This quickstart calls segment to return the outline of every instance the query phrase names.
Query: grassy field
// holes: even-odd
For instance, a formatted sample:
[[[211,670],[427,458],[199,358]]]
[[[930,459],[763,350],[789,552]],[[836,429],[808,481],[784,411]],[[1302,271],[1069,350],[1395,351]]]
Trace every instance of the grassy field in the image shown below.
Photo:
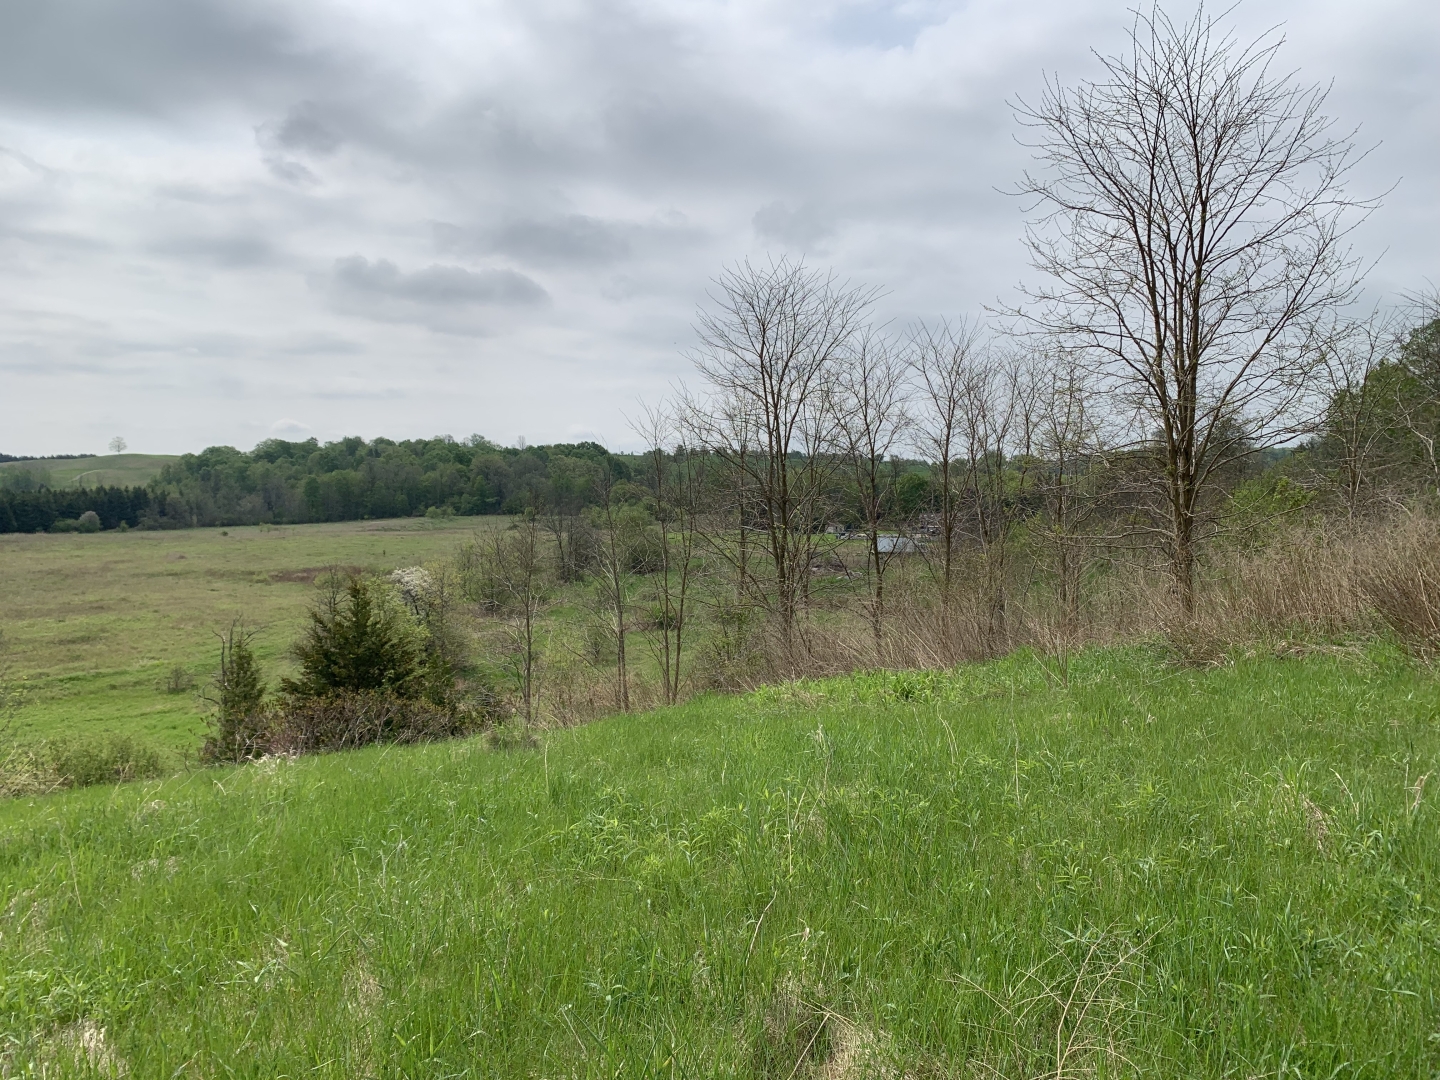
[[[1063,687],[1023,655],[945,675],[871,675],[786,687],[549,733],[541,749],[498,750],[481,740],[252,765],[113,789],[90,789],[0,805],[0,1052],[7,1075],[171,1077],[911,1077],[1433,1077],[1440,1068],[1440,893],[1437,684],[1429,672],[1378,646],[1367,653],[1247,658],[1209,670],[1178,668],[1142,649],[1082,653]]]
[[[296,526],[68,534],[0,534],[0,621],[16,672],[27,678],[28,703],[14,719],[14,733],[18,738],[122,732],[153,741],[178,752],[198,748],[205,722],[194,692],[166,693],[163,682],[173,666],[182,665],[201,686],[217,662],[216,633],[240,616],[260,630],[255,649],[272,673],[283,669],[286,650],[305,614],[315,576],[331,565],[389,569],[448,555],[476,530],[506,524],[507,518],[467,518],[442,521],[407,519]]]
[[[71,459],[8,462],[0,464],[0,470],[37,472],[45,478],[45,482],[53,487],[142,486],[156,477],[167,463],[178,460],[178,456],[128,453]]]

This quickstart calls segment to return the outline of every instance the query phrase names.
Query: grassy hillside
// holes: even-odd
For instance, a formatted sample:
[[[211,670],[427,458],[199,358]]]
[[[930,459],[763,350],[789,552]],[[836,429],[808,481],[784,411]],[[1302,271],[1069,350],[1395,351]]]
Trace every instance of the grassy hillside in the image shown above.
[[[299,526],[85,534],[0,534],[0,619],[17,673],[27,677],[29,704],[15,717],[14,732],[19,737],[125,732],[180,750],[195,750],[204,725],[193,692],[166,693],[163,683],[172,666],[183,665],[201,684],[216,664],[215,634],[240,615],[260,630],[256,651],[272,673],[277,670],[311,599],[313,578],[328,565],[390,569],[445,555],[476,530],[508,523],[494,517],[444,521],[408,519]]]
[[[167,463],[178,460],[178,456],[127,453],[70,459],[0,463],[0,469],[19,470],[36,472],[43,476],[46,483],[54,487],[143,486],[156,477]]]
[[[728,1077],[1431,1077],[1440,1066],[1440,845],[1436,845],[1437,686],[1430,673],[1379,649],[1368,654],[1248,659],[1210,670],[1176,668],[1140,650],[1084,653],[1061,688],[1023,656],[947,675],[867,675],[618,718],[550,735],[542,749],[494,750],[484,740],[255,765],[116,789],[91,789],[0,806],[0,1021],[9,1075],[241,1076]]]

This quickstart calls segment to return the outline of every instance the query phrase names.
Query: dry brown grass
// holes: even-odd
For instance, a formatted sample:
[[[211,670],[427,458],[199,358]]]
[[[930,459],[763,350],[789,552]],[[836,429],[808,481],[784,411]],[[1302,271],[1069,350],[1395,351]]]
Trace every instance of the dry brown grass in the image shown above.
[[[788,644],[762,612],[725,610],[697,622],[689,643],[687,694],[708,690],[745,691],[761,685],[873,669],[937,669],[992,658],[1023,647],[1033,648],[1056,683],[1067,683],[1070,657],[1081,648],[1138,640],[1163,641],[1180,662],[1202,666],[1227,663],[1237,648],[1294,649],[1333,648],[1337,640],[1389,631],[1422,653],[1440,648],[1440,522],[1409,514],[1355,526],[1308,523],[1288,529],[1263,546],[1213,549],[1199,581],[1196,612],[1180,611],[1164,570],[1138,552],[1116,557],[1093,572],[1078,610],[1062,610],[1048,588],[1042,566],[1014,558],[1003,598],[995,597],[981,566],[965,566],[946,603],[921,561],[896,564],[888,578],[883,632],[878,643],[860,595],[821,591]],[[544,711],[551,724],[580,723],[618,711],[613,667],[580,661],[580,649],[549,664],[542,689]],[[637,664],[629,682],[632,710],[662,704],[660,692]]]

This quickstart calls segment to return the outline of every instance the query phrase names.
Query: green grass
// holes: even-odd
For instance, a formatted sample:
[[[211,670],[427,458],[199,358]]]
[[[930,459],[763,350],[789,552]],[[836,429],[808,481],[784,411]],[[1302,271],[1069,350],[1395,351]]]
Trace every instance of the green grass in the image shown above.
[[[1437,685],[1430,673],[1377,646],[1366,655],[1249,658],[1212,670],[1179,669],[1140,649],[1082,653],[1063,688],[1023,655],[951,674],[869,675],[720,698],[550,734],[542,751],[494,751],[482,740],[261,764],[112,789],[90,789],[0,806],[0,1011],[8,1075],[71,1075],[83,1066],[141,1077],[860,1077],[1082,1076],[1430,1078],[1440,1069],[1440,877]]]
[[[0,463],[0,470],[8,469],[39,472],[46,477],[46,483],[53,487],[144,486],[157,477],[165,465],[178,460],[178,456],[130,453],[68,459]]]
[[[411,519],[316,525],[193,530],[0,535],[0,623],[16,673],[26,678],[28,703],[14,719],[14,735],[20,739],[120,732],[155,742],[177,754],[198,749],[204,729],[203,706],[192,692],[166,694],[163,683],[172,666],[183,665],[201,687],[217,663],[216,633],[238,616],[260,631],[255,648],[272,678],[285,667],[285,654],[313,596],[312,578],[330,564],[386,570],[448,555],[475,531],[509,523],[507,518],[465,518],[439,522]]]

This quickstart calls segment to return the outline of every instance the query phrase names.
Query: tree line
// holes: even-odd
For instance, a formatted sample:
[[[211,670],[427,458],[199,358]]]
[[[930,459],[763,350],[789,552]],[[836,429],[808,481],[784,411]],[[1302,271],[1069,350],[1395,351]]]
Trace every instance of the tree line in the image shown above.
[[[476,435],[461,442],[449,437],[399,441],[352,437],[333,442],[266,440],[247,453],[229,446],[212,447],[167,464],[156,479],[143,488],[51,489],[42,484],[16,482],[0,488],[0,532],[50,530],[93,510],[106,530],[119,527],[168,528],[340,521],[430,514],[443,516],[512,513],[539,507],[581,508],[595,499],[587,484],[597,462],[603,462],[608,474],[628,479],[631,462],[593,442],[502,448]]]
[[[87,514],[95,515],[95,529],[137,528],[151,520],[152,495],[147,489],[138,487],[102,487],[86,489],[42,489],[23,491],[0,489],[0,533],[54,531],[75,528]]]

